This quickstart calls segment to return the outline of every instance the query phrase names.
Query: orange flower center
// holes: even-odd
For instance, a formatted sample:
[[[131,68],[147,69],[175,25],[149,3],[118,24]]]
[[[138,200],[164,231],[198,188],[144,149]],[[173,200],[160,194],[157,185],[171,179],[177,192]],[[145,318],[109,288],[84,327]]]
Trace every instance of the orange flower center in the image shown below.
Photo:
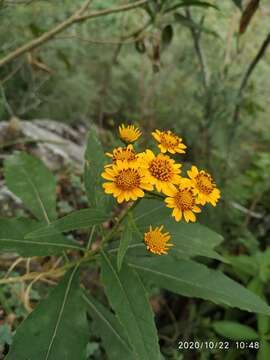
[[[173,168],[169,160],[165,158],[156,158],[150,162],[149,170],[152,176],[161,181],[163,181],[167,182],[171,180],[173,176],[174,172],[173,173]]]
[[[141,177],[137,170],[135,169],[124,169],[120,171],[119,172],[115,179],[115,183],[119,189],[124,190],[132,190],[139,187],[141,182]]]
[[[160,137],[160,143],[166,148],[173,148],[178,146],[180,141],[179,142],[179,138],[167,132],[163,132]]]
[[[209,174],[202,172],[200,172],[195,178],[199,191],[207,195],[211,193],[215,187],[215,184],[212,178]]]
[[[123,160],[131,161],[136,160],[136,156],[135,152],[131,149],[115,149],[113,153],[113,157],[112,159],[115,164],[117,160],[118,160],[125,161]]]
[[[162,234],[160,230],[156,229],[145,233],[144,239],[148,250],[156,254],[162,255],[160,254],[164,253],[164,251],[168,250],[168,245],[167,243],[170,238],[171,237],[167,235],[169,234]]]
[[[179,190],[179,191],[175,197],[175,203],[177,207],[183,211],[190,210],[194,207],[195,203],[195,199],[193,194],[191,190],[187,189],[182,189],[184,190]]]

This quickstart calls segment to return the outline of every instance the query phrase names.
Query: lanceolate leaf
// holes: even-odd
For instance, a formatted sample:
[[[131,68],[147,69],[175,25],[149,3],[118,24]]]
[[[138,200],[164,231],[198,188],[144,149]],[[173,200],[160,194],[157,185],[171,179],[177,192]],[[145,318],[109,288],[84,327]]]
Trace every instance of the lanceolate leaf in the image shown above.
[[[215,9],[218,10],[218,7],[208,2],[195,0],[183,0],[179,2],[179,3],[172,6],[166,9],[165,8],[165,12],[167,12],[175,10],[179,8],[184,7],[191,6],[208,8],[210,7]]]
[[[176,13],[174,14],[176,21],[180,22],[183,25],[187,27],[195,30],[200,32],[204,32],[210,35],[212,35],[216,37],[220,37],[218,33],[212,30],[198,24],[192,20],[186,17],[179,13]]]
[[[258,353],[257,359],[260,360],[268,360],[270,357],[270,344],[266,339],[265,341],[264,337],[260,343],[260,347]]]
[[[140,259],[129,260],[129,264],[145,278],[160,287],[185,296],[202,298],[217,303],[239,308],[247,311],[266,314],[270,315],[270,307],[261,299],[256,295],[222,273],[222,272],[210,269],[203,265],[190,260],[177,260],[168,256],[158,258]]]
[[[0,252],[15,252],[24,257],[40,256],[44,256],[60,254],[64,250],[81,250],[82,246],[71,240],[66,238],[60,234],[52,236],[40,237],[36,236],[30,239],[26,239],[24,238],[26,234],[40,227],[41,224],[37,221],[25,218],[19,218],[17,219],[0,219]]]
[[[122,326],[112,312],[88,294],[84,294],[83,297],[88,307],[88,311],[90,315],[94,321],[95,328],[100,336],[105,349],[109,360],[115,360],[124,359],[135,360],[135,358],[130,347]]]
[[[18,328],[15,335],[11,348],[6,360],[58,360],[62,359],[69,360],[86,360],[86,347],[88,339],[88,331],[85,302],[83,301],[81,291],[79,285],[79,275],[77,269],[71,269],[66,275],[59,285],[49,294],[48,298],[40,302],[34,310]]]
[[[56,202],[55,191],[56,183],[53,175],[38,158],[36,158],[25,153],[19,153],[9,157],[5,162],[5,167],[4,169],[6,182],[9,189],[22,200],[26,207],[39,219],[48,222],[56,218],[56,208],[55,210]]]
[[[48,226],[44,226],[28,234],[25,238],[28,239],[34,238],[38,236],[39,237],[49,236],[73,230],[87,228],[92,226],[101,224],[108,219],[108,215],[100,210],[94,209],[83,209],[74,212],[49,224]]]
[[[149,227],[149,225],[155,226],[159,226],[163,224],[166,231],[170,232],[172,237],[172,241],[175,245],[170,252],[175,252],[182,256],[203,256],[218,259],[224,261],[224,259],[213,249],[221,243],[223,239],[222,236],[216,233],[210,229],[197,223],[193,224],[189,224],[182,222],[178,223],[172,218],[170,209],[165,207],[163,203],[157,200],[142,200],[140,204],[136,208],[134,212],[134,219],[138,228],[141,232],[143,239],[143,234]]]
[[[212,325],[214,329],[220,336],[233,340],[251,340],[258,339],[259,337],[255,330],[249,326],[241,324],[237,322],[231,321],[213,321]]]
[[[124,227],[120,240],[119,247],[117,255],[117,267],[120,272],[123,260],[129,245],[132,239],[132,225],[131,221],[127,220],[126,222],[125,220]]]
[[[160,359],[160,354],[158,344],[158,340],[153,315],[147,296],[145,289],[138,275],[127,265],[124,262],[121,270],[118,274],[115,264],[111,262],[111,261],[107,255],[103,253],[101,257],[101,274],[106,293],[114,311],[123,326],[138,360],[147,360]]]

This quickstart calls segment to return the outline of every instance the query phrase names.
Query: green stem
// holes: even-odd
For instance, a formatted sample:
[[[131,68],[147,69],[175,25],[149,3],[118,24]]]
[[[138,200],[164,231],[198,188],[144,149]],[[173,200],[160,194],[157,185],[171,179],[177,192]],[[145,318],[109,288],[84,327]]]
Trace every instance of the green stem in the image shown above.
[[[68,256],[65,250],[63,250],[63,256],[65,260],[65,262],[69,263],[68,262],[70,261]]]
[[[88,241],[87,246],[87,250],[89,250],[91,245],[92,241],[96,226],[94,225],[91,230]]]
[[[141,200],[141,198],[140,198],[129,207],[130,208],[125,209],[121,215],[118,219],[111,231],[104,237],[101,243],[100,247],[104,246],[113,236],[118,229],[121,224],[125,218],[130,212],[134,210]]]
[[[151,192],[147,192],[148,195],[149,196],[144,198],[151,200],[149,199],[158,199],[163,200],[167,197],[165,196],[157,193]]]
[[[74,261],[70,261],[60,268],[56,269],[51,273],[55,273],[57,272],[61,273],[66,271],[76,266],[78,267],[91,261],[95,261],[98,254],[102,251],[105,244],[110,241],[115,233],[118,229],[122,222],[125,218],[139,203],[141,199],[133,203],[129,208],[125,209],[121,215],[117,220],[112,230],[105,236],[101,242],[99,247],[94,250],[89,250],[85,251],[84,256],[78,260]],[[6,281],[0,279],[0,284],[17,282],[29,280],[33,279],[40,274],[36,273],[37,274],[29,274],[32,276],[25,277],[21,276],[9,279]]]

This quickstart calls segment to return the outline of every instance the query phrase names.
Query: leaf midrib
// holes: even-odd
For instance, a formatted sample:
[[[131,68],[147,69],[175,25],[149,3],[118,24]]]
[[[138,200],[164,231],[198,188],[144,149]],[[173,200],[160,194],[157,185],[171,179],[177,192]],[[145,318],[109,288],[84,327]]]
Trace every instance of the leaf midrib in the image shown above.
[[[135,264],[129,263],[130,266],[136,269],[140,269],[150,273],[153,272],[151,273],[167,278],[165,277],[175,280],[180,283],[184,283],[190,286],[194,286],[200,290],[201,289],[207,289],[211,291],[213,293],[219,296],[224,296],[227,300],[227,293],[225,292],[223,293],[222,291],[218,292],[218,291],[203,287],[198,284],[187,281],[184,279],[179,280],[178,278],[172,275],[165,273],[159,272],[159,271],[148,268],[141,266]],[[245,305],[247,310],[248,309],[251,307],[249,305]],[[229,299],[228,304],[231,304],[231,300],[230,301]],[[241,300],[242,302],[246,302],[242,299]],[[234,306],[236,305],[232,305],[230,306]],[[244,308],[244,304],[242,307]],[[225,303],[226,305],[226,302],[222,302]]]
[[[157,211],[161,209],[163,207],[162,205],[160,206],[155,208],[143,213],[144,214],[139,215],[136,217],[134,217],[134,221],[137,221],[144,217]],[[181,236],[186,237],[184,238],[189,239],[191,238],[196,241],[198,241],[198,239],[197,237],[189,236],[189,235],[185,233],[181,233]],[[213,245],[212,246],[212,248],[213,248],[219,245],[223,240],[222,236],[220,236],[220,239],[214,243],[209,246]],[[177,236],[177,234],[174,234],[174,236]],[[210,231],[212,230],[210,229],[209,229]]]
[[[48,225],[50,222],[45,206],[43,204],[42,200],[38,191],[35,185],[29,177],[23,166],[21,166],[21,168],[26,178],[26,179],[30,185],[33,189],[33,190],[36,195],[38,202],[40,205],[41,210]]]
[[[48,360],[49,358],[52,347],[57,334],[57,331],[59,327],[61,321],[62,315],[63,317],[64,308],[66,304],[69,292],[70,292],[71,286],[72,281],[76,272],[78,268],[78,266],[76,266],[72,272],[68,281],[67,287],[64,295],[63,299],[57,319],[54,331],[50,342],[48,348],[46,355],[45,360]]]
[[[88,296],[83,295],[84,300],[88,303],[89,306],[93,308],[93,309],[98,315],[107,325],[110,329],[115,335],[126,349],[130,350],[127,346],[125,341],[120,335],[113,327],[109,321],[106,318],[95,306],[87,297]]]
[[[134,322],[132,323],[136,324],[136,326],[139,332],[140,336],[144,349],[145,354],[149,355],[145,346],[144,337],[140,327],[137,322],[136,316],[134,314],[133,308],[128,297],[124,288],[115,270],[111,264],[105,253],[103,251],[103,256],[111,269],[124,295],[131,310],[132,317],[134,318]],[[136,351],[136,356],[139,356],[138,352],[137,354],[137,349],[134,349],[135,353]],[[132,344],[132,340],[131,338],[131,342]]]
[[[76,227],[72,226],[68,227],[60,223],[62,219],[59,219],[54,222],[50,223],[47,227],[43,227],[35,230],[26,235],[25,239],[26,238],[30,239],[36,236],[42,237],[46,236],[53,235],[60,232],[66,232],[75,230],[85,228],[96,225],[106,220],[105,218],[99,217],[101,218],[97,217],[95,219],[91,218],[91,222],[87,222],[87,220],[83,220],[76,222]]]
[[[157,207],[148,211],[149,212],[145,212],[140,215],[136,217],[134,217],[134,221],[136,221],[156,211],[162,208],[163,206],[164,205],[160,205],[160,207]]]
[[[80,247],[76,245],[67,244],[55,243],[47,242],[39,241],[41,242],[35,241],[30,241],[17,239],[1,238],[0,239],[0,244],[1,242],[1,241],[10,242],[22,243],[26,244],[37,245],[43,245],[59,247],[63,247],[75,249],[82,250],[82,247]]]

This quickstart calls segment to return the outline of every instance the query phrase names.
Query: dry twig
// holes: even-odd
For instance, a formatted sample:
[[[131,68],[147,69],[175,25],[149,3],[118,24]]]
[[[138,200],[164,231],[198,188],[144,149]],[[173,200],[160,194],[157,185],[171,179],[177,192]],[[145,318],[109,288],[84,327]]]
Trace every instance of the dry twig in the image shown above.
[[[0,60],[0,68],[5,65],[9,63],[22,55],[42,45],[53,38],[58,34],[63,31],[67,28],[74,24],[82,22],[90,19],[108,15],[111,14],[130,10],[138,7],[147,3],[150,0],[140,0],[134,3],[126,5],[119,6],[114,8],[90,12],[89,13],[86,11],[90,5],[91,1],[86,0],[79,10],[77,11],[64,21],[42,35],[19,47],[1,59]]]

